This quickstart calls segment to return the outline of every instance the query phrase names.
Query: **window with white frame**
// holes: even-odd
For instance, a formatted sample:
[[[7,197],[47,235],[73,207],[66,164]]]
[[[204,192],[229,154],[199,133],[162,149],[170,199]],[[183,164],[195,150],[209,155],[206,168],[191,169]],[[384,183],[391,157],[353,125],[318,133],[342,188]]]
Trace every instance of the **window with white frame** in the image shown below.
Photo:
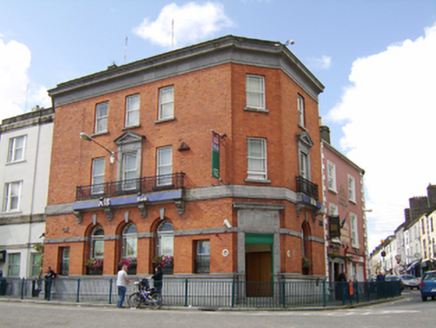
[[[359,248],[358,233],[358,226],[357,217],[355,214],[351,213],[350,214],[351,231],[352,247],[357,248]]]
[[[166,185],[170,185],[172,182],[172,146],[167,146],[165,147],[161,147],[157,149],[157,186]]]
[[[8,152],[7,163],[11,163],[21,161],[25,160],[24,159],[25,152],[26,136],[21,136],[17,137],[14,137],[9,139],[9,145]]]
[[[304,178],[305,179],[310,180],[309,173],[309,157],[307,153],[303,151],[300,151],[300,162],[299,169],[300,177]]]
[[[337,191],[336,180],[336,168],[335,164],[329,161],[327,161],[327,172],[328,186],[329,190],[336,192]]]
[[[21,193],[22,184],[21,180],[16,182],[12,182],[8,183],[5,184],[4,196],[3,205],[3,212],[7,212],[18,211],[20,207],[20,203]]]
[[[266,139],[262,138],[247,138],[247,178],[257,180],[267,180],[267,160]]]
[[[195,266],[195,273],[209,273],[210,271],[210,241],[208,240],[200,240],[196,242],[196,248],[197,250]]]
[[[355,181],[354,177],[350,175],[348,175],[348,190],[349,200],[353,202],[356,202],[356,196]]]
[[[140,100],[140,96],[139,94],[135,94],[135,95],[128,96],[126,99],[126,121],[125,123],[126,127],[135,126],[139,125]]]
[[[137,152],[129,152],[123,154],[122,176],[124,181],[123,186],[123,190],[130,189],[135,189],[136,187],[136,180],[138,176],[137,167]]]
[[[104,102],[96,105],[95,124],[95,133],[100,133],[107,132],[108,114],[108,102]]]
[[[101,158],[97,158],[93,159],[92,164],[92,182],[91,193],[94,194],[103,193],[104,191],[104,178],[105,158],[103,157]]]
[[[122,236],[122,258],[136,258],[137,256],[137,243],[138,235],[136,226],[133,224],[129,224],[124,228]]]
[[[20,275],[20,260],[21,254],[19,253],[9,253],[8,256],[8,276],[19,277]]]
[[[61,260],[61,275],[66,276],[70,275],[69,274],[69,270],[70,252],[70,247],[62,247],[61,250],[62,257]]]
[[[168,86],[159,89],[159,111],[158,118],[159,120],[163,120],[170,119],[174,117],[174,86]]]
[[[96,226],[98,227],[95,227],[91,234],[91,241],[90,258],[93,259],[98,258],[103,259],[104,255],[104,231],[102,227],[100,226]]]
[[[158,256],[173,256],[174,252],[174,228],[172,223],[168,221],[163,221],[165,222],[161,223],[157,230],[157,239],[156,252]]]
[[[304,104],[304,98],[300,95],[298,95],[298,107],[299,121],[299,125],[303,127],[305,126],[305,122],[304,117],[305,113]]]
[[[255,75],[246,75],[246,107],[249,108],[261,109],[265,109],[265,82],[263,76]]]
[[[31,256],[31,261],[32,265],[31,270],[31,276],[33,277],[39,277],[42,271],[42,254],[40,253],[32,253]]]

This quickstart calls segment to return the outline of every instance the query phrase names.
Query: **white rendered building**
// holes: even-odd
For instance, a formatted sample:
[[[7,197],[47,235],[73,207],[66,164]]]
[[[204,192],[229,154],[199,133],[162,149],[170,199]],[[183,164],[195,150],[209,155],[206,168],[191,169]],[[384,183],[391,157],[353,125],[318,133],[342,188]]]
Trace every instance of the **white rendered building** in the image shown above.
[[[47,202],[47,193],[48,187],[54,113],[53,109],[42,109],[38,109],[25,114],[3,120],[0,126],[0,227],[0,269],[6,277],[31,277],[40,275],[40,266],[41,254],[34,249],[34,245],[42,244],[45,228],[45,209]]]

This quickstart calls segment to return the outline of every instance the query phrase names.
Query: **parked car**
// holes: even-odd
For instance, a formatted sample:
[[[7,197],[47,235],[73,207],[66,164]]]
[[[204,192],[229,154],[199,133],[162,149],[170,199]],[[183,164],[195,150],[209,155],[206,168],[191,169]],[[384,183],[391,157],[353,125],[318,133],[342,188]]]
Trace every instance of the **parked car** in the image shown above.
[[[436,299],[436,271],[427,271],[429,272],[425,272],[421,280],[420,286],[421,294],[422,301],[426,301],[428,297],[432,297],[433,300]]]
[[[400,281],[400,277],[399,276],[391,275],[386,275],[385,277],[385,281]]]
[[[406,275],[400,275],[399,277],[401,281],[403,288],[409,288],[412,290],[415,288],[419,290],[421,281],[420,279],[415,277],[415,276],[408,274],[404,274]]]

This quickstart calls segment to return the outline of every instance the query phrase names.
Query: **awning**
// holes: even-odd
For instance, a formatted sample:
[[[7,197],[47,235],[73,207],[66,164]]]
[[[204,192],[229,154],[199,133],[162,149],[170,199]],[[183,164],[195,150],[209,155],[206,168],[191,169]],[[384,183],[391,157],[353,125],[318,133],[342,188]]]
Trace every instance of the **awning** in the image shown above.
[[[421,262],[421,259],[417,260],[416,260],[412,262],[412,263],[408,265],[406,271],[409,271]]]

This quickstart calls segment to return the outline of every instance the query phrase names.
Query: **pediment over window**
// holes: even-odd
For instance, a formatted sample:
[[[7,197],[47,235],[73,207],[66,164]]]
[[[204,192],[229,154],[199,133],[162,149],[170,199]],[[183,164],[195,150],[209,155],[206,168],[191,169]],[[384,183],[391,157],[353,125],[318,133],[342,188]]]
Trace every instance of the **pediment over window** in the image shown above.
[[[308,132],[302,132],[302,133],[296,135],[298,141],[301,142],[309,148],[311,148],[314,144]]]
[[[119,146],[134,143],[140,143],[146,140],[146,137],[142,135],[129,131],[127,131],[119,137],[114,141],[117,146]]]

